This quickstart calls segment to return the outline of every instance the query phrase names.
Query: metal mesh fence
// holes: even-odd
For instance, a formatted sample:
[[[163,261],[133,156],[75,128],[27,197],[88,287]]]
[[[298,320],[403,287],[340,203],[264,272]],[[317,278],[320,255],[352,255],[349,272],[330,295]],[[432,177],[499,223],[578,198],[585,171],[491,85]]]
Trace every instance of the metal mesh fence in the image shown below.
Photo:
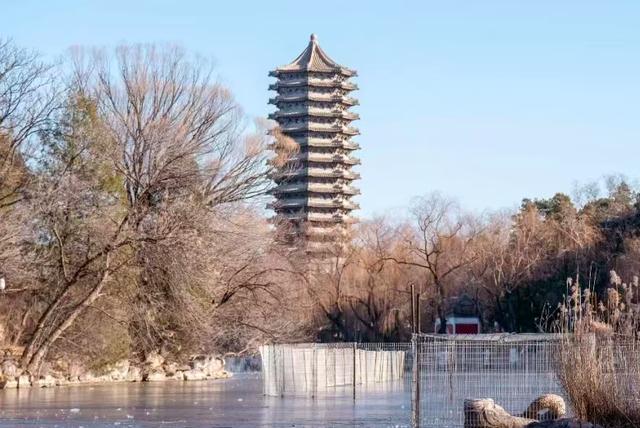
[[[414,370],[417,375],[418,382],[413,384],[414,416],[421,427],[462,427],[469,428],[473,425],[464,425],[464,399],[490,398],[513,415],[522,414],[533,400],[544,394],[564,395],[555,373],[554,367],[563,336],[553,335],[525,334],[521,335],[463,335],[451,336],[429,335],[414,335],[414,344],[417,351]]]
[[[318,394],[343,393],[350,388],[355,395],[356,386],[387,382],[403,379],[410,362],[408,356],[412,345],[408,343],[350,343],[318,344],[311,343],[307,344],[277,344],[260,346],[260,353],[262,358],[264,394],[273,396],[296,395],[314,396]]]
[[[411,343],[375,343],[361,344],[347,343],[325,344],[267,345],[260,348],[263,365],[264,394],[274,396],[289,396],[293,395],[313,397],[331,394],[340,399],[350,397],[367,400],[368,396],[394,395],[406,400],[406,419],[396,422],[402,427],[410,422],[415,427],[454,427],[473,428],[482,425],[468,414],[465,422],[465,400],[491,399],[512,415],[523,415],[538,397],[549,394],[560,395],[568,402],[556,374],[562,365],[566,377],[566,367],[571,355],[578,355],[581,362],[588,355],[597,361],[605,381],[614,382],[618,396],[627,398],[624,402],[635,408],[640,401],[638,385],[640,361],[639,342],[609,341],[584,340],[575,343],[564,335],[535,334],[458,335],[417,334]],[[540,414],[527,412],[527,416],[544,418],[549,415],[549,407],[544,411]],[[572,346],[576,354],[567,351],[566,345]],[[571,408],[566,408],[566,415],[571,416]]]

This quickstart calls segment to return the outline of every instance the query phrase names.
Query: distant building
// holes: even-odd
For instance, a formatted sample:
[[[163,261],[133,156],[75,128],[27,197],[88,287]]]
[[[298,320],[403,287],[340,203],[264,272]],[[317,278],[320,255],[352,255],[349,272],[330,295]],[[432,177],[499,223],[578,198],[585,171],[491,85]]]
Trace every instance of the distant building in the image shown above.
[[[276,218],[290,225],[291,234],[302,238],[309,251],[320,251],[332,242],[337,242],[348,233],[349,225],[355,221],[350,212],[360,207],[351,198],[360,191],[351,184],[360,176],[350,169],[361,162],[351,154],[360,147],[350,139],[360,132],[349,124],[353,121],[359,119],[358,115],[348,110],[359,102],[348,96],[358,87],[348,80],[356,75],[356,71],[340,65],[331,59],[320,47],[314,34],[307,47],[292,63],[277,68],[268,74],[278,80],[268,88],[277,92],[277,96],[268,101],[278,109],[268,117],[277,121],[283,134],[293,139],[299,146],[299,153],[273,177],[276,186],[271,193],[277,200],[268,206],[276,212]]]
[[[446,316],[447,323],[446,328],[447,334],[477,334],[481,333],[481,326],[480,319],[477,312],[476,302],[468,296],[465,295],[451,299],[449,303],[449,309]],[[440,327],[440,320],[436,319],[433,331],[438,332]]]

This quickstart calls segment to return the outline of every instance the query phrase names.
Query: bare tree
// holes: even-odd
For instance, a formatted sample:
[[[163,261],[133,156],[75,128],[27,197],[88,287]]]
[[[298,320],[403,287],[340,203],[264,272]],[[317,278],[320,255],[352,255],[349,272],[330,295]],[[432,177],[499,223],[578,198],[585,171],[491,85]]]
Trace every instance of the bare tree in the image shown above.
[[[190,57],[180,49],[171,47],[137,46],[118,48],[113,57],[101,52],[86,60],[80,56],[76,57],[73,82],[69,96],[73,109],[81,109],[80,120],[72,117],[70,130],[59,134],[47,162],[53,168],[42,186],[43,197],[38,206],[42,219],[40,226],[50,250],[55,290],[42,313],[21,358],[22,367],[35,374],[54,343],[123,276],[138,285],[140,300],[155,286],[172,296],[171,288],[197,286],[202,281],[179,275],[166,277],[164,286],[160,281],[163,271],[154,269],[158,264],[194,247],[193,241],[200,238],[198,224],[208,211],[215,216],[217,207],[247,199],[264,192],[268,182],[266,139],[244,138],[239,125],[241,116],[228,91],[213,81],[211,69],[206,63]]]
[[[452,287],[454,275],[475,261],[477,257],[472,245],[479,232],[477,226],[470,216],[465,215],[454,201],[447,199],[436,193],[425,197],[417,198],[412,209],[412,213],[415,221],[415,230],[406,237],[407,257],[402,258],[386,255],[381,256],[383,261],[391,261],[401,265],[417,268],[422,272],[423,291],[433,288],[434,294],[434,304],[440,324],[439,333],[446,333],[446,301],[448,289]]]
[[[36,53],[16,47],[11,41],[0,39],[0,209],[17,203],[21,198],[20,194],[27,178],[24,165],[24,153],[19,152],[32,136],[46,128],[51,114],[56,107],[57,99],[57,88],[53,81],[51,66],[43,62]]]
[[[34,274],[34,249],[22,244],[33,239],[33,231],[30,227],[30,212],[25,202],[33,176],[27,165],[30,152],[28,145],[35,135],[47,128],[50,116],[58,101],[55,96],[57,89],[51,73],[51,66],[44,63],[36,53],[16,47],[10,40],[0,40],[0,277],[5,277],[7,286],[2,303],[2,316],[5,326],[6,339],[13,344],[19,343],[23,331],[27,326],[33,300],[33,292],[37,287]]]
[[[547,244],[548,238],[548,230],[537,210],[533,207],[528,207],[516,216],[515,221],[513,216],[507,213],[498,213],[492,216],[484,231],[478,238],[475,245],[478,259],[470,269],[471,275],[475,278],[478,285],[489,297],[495,310],[495,316],[501,326],[510,330],[515,328],[515,315],[511,295],[520,287],[537,276],[543,274],[551,253]]]
[[[411,272],[397,264],[385,264],[380,261],[381,254],[392,255],[400,260],[406,256],[406,248],[402,240],[405,224],[395,225],[382,218],[361,223],[355,232],[356,264],[350,277],[351,287],[347,297],[353,315],[364,329],[364,338],[373,341],[385,341],[398,340],[404,335],[410,299],[408,289],[412,279]]]
[[[356,261],[355,250],[352,245],[337,245],[321,257],[310,254],[302,254],[301,250],[298,255],[296,270],[304,282],[308,294],[320,316],[317,334],[325,340],[353,340],[354,330],[349,318],[349,303],[348,298],[351,284],[349,276]]]

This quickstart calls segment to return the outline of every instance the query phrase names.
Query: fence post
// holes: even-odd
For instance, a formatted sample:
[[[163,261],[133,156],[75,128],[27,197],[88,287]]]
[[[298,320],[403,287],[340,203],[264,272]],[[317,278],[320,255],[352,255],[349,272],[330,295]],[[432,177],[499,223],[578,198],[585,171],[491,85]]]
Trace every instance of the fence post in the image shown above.
[[[316,347],[317,346],[313,345],[312,350],[312,375],[311,373],[312,379],[312,398],[315,398],[317,394],[317,385],[318,381],[317,366],[317,360]]]
[[[420,365],[418,335],[412,333],[413,366],[412,371],[412,428],[420,428]]]
[[[420,299],[420,293],[418,292],[416,296],[416,305],[415,303],[416,309],[416,333],[420,334],[421,332],[421,311],[420,304],[421,306]]]
[[[285,349],[284,345],[280,345],[279,348],[280,348],[279,357],[280,358],[278,358],[282,368],[281,373],[281,385],[282,391],[281,395],[283,398],[285,393],[286,387],[286,368]]]
[[[357,374],[356,365],[357,343],[358,342],[354,342],[353,345],[353,399],[355,402],[356,398],[356,372]]]
[[[411,329],[412,334],[416,333],[417,332],[416,325],[416,319],[415,298],[415,288],[414,284],[411,284],[410,288],[411,298]]]

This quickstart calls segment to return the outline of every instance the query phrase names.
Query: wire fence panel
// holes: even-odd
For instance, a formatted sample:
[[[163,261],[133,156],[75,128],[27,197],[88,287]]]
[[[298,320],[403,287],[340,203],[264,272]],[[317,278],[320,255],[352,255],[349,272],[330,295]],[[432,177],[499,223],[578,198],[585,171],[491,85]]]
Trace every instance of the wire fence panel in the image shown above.
[[[321,393],[338,392],[338,388],[353,388],[355,393],[356,386],[380,383],[403,379],[408,366],[407,359],[412,345],[408,343],[379,343],[357,344],[352,343],[312,344],[278,344],[261,346],[263,389],[265,395],[277,396],[292,395],[305,395],[314,396]]]
[[[530,403],[543,394],[564,395],[555,373],[554,367],[557,354],[560,350],[562,337],[557,335],[457,335],[453,336],[427,335],[414,335],[414,345],[417,351],[418,405],[413,411],[418,413],[419,427],[464,427],[464,413],[463,408],[465,399],[491,398],[511,414],[522,414]]]
[[[522,415],[534,400],[545,394],[565,395],[556,375],[558,359],[565,337],[561,335],[527,334],[471,335],[434,335],[420,334],[414,335],[412,343],[383,343],[289,344],[267,345],[260,347],[263,367],[264,394],[272,396],[325,396],[330,393],[340,397],[359,397],[366,400],[366,394],[400,394],[407,399],[407,418],[416,427],[453,427],[474,428],[473,422],[465,426],[464,401],[471,399],[492,399],[512,415]],[[621,366],[611,351],[612,367]],[[602,358],[607,358],[607,353],[603,351]]]

